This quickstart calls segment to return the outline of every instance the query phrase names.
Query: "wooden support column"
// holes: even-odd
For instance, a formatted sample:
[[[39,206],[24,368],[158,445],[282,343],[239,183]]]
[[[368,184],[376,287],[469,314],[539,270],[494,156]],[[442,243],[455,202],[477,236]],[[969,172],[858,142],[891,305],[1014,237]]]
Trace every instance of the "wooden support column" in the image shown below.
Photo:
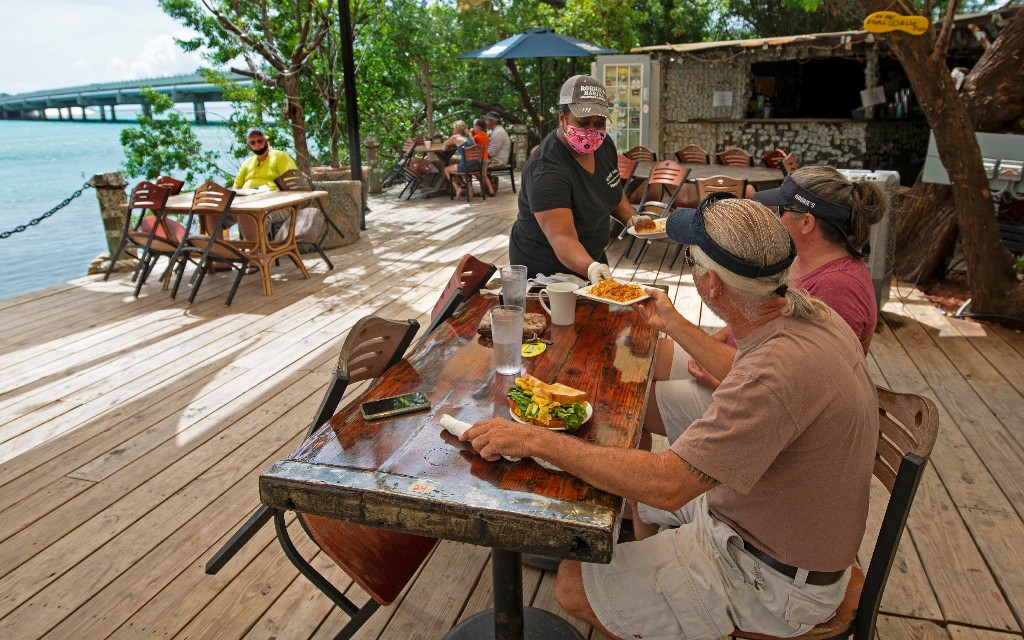
[[[207,116],[205,106],[205,102],[201,101],[193,101],[194,116],[195,124],[203,125],[207,124]]]

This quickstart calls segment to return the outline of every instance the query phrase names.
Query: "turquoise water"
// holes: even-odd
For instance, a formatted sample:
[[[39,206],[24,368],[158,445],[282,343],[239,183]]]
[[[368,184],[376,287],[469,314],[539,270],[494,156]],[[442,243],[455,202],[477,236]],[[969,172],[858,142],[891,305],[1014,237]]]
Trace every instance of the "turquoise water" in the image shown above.
[[[38,217],[69,196],[95,174],[119,171],[124,158],[119,139],[120,131],[133,123],[0,121],[0,231],[9,231]],[[65,208],[34,226],[0,241],[0,300],[13,297],[85,275],[89,263],[107,249],[95,191],[90,188]],[[230,133],[224,127],[209,126],[195,128],[205,147],[222,154],[221,166],[230,171],[238,170],[239,161],[229,157]],[[128,176],[127,182],[133,184],[139,180]]]

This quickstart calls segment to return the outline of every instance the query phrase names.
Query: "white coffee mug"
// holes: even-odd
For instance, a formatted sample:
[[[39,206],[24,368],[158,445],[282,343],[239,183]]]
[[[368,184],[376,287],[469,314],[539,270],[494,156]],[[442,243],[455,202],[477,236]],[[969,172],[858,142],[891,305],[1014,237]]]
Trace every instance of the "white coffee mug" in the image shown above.
[[[552,325],[571,325],[575,322],[576,296],[574,292],[579,286],[573,283],[554,283],[549,285],[539,293],[539,300],[541,304],[551,317]],[[550,308],[545,301],[546,296],[550,302]]]

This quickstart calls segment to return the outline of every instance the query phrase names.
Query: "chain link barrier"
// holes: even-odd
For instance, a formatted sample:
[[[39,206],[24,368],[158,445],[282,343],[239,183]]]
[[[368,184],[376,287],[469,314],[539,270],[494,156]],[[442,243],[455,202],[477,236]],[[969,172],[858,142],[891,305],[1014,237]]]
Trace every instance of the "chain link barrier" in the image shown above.
[[[4,239],[8,238],[14,234],[25,231],[28,227],[38,225],[41,221],[50,217],[65,207],[82,194],[85,190],[94,187],[91,181],[86,181],[82,186],[59,204],[54,207],[37,218],[32,219],[26,225],[20,225],[9,231],[0,232],[0,239]]]

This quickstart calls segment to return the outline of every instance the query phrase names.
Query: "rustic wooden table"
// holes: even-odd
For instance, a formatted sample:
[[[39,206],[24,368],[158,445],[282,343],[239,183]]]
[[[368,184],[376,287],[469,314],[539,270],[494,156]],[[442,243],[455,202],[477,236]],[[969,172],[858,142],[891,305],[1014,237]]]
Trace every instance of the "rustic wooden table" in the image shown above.
[[[289,256],[307,279],[309,275],[298,251],[295,239],[295,225],[297,217],[293,214],[290,218],[288,238],[282,242],[273,242],[269,240],[266,233],[259,233],[256,241],[231,241],[230,243],[247,252],[252,263],[259,268],[265,295],[272,296],[272,284],[270,273],[272,263],[279,257]],[[270,213],[284,209],[295,208],[305,202],[317,197],[329,197],[327,191],[268,191],[245,196],[237,195],[231,203],[229,214],[234,216],[245,215],[254,218],[258,230],[265,230],[265,220]],[[193,193],[184,193],[170,197],[164,211],[171,214],[187,214],[191,208]]]
[[[288,458],[275,464],[260,477],[260,491],[263,504],[399,531],[493,547],[494,609],[468,619],[450,631],[448,638],[579,638],[569,623],[543,611],[522,608],[521,552],[592,562],[610,562],[621,500],[566,473],[548,470],[532,460],[487,462],[438,425],[442,413],[470,423],[489,418],[510,416],[505,394],[514,378],[493,373],[491,343],[475,333],[480,320],[499,299],[482,293],[471,298],[453,318],[438,328],[405,359],[319,430]],[[539,356],[524,359],[524,370],[546,381],[559,381],[585,391],[594,409],[593,418],[572,436],[608,446],[634,447],[638,441],[658,334],[632,310],[580,299],[573,326],[552,326],[545,335],[554,342]],[[417,391],[427,394],[433,409],[371,422],[361,418],[360,401]]]

